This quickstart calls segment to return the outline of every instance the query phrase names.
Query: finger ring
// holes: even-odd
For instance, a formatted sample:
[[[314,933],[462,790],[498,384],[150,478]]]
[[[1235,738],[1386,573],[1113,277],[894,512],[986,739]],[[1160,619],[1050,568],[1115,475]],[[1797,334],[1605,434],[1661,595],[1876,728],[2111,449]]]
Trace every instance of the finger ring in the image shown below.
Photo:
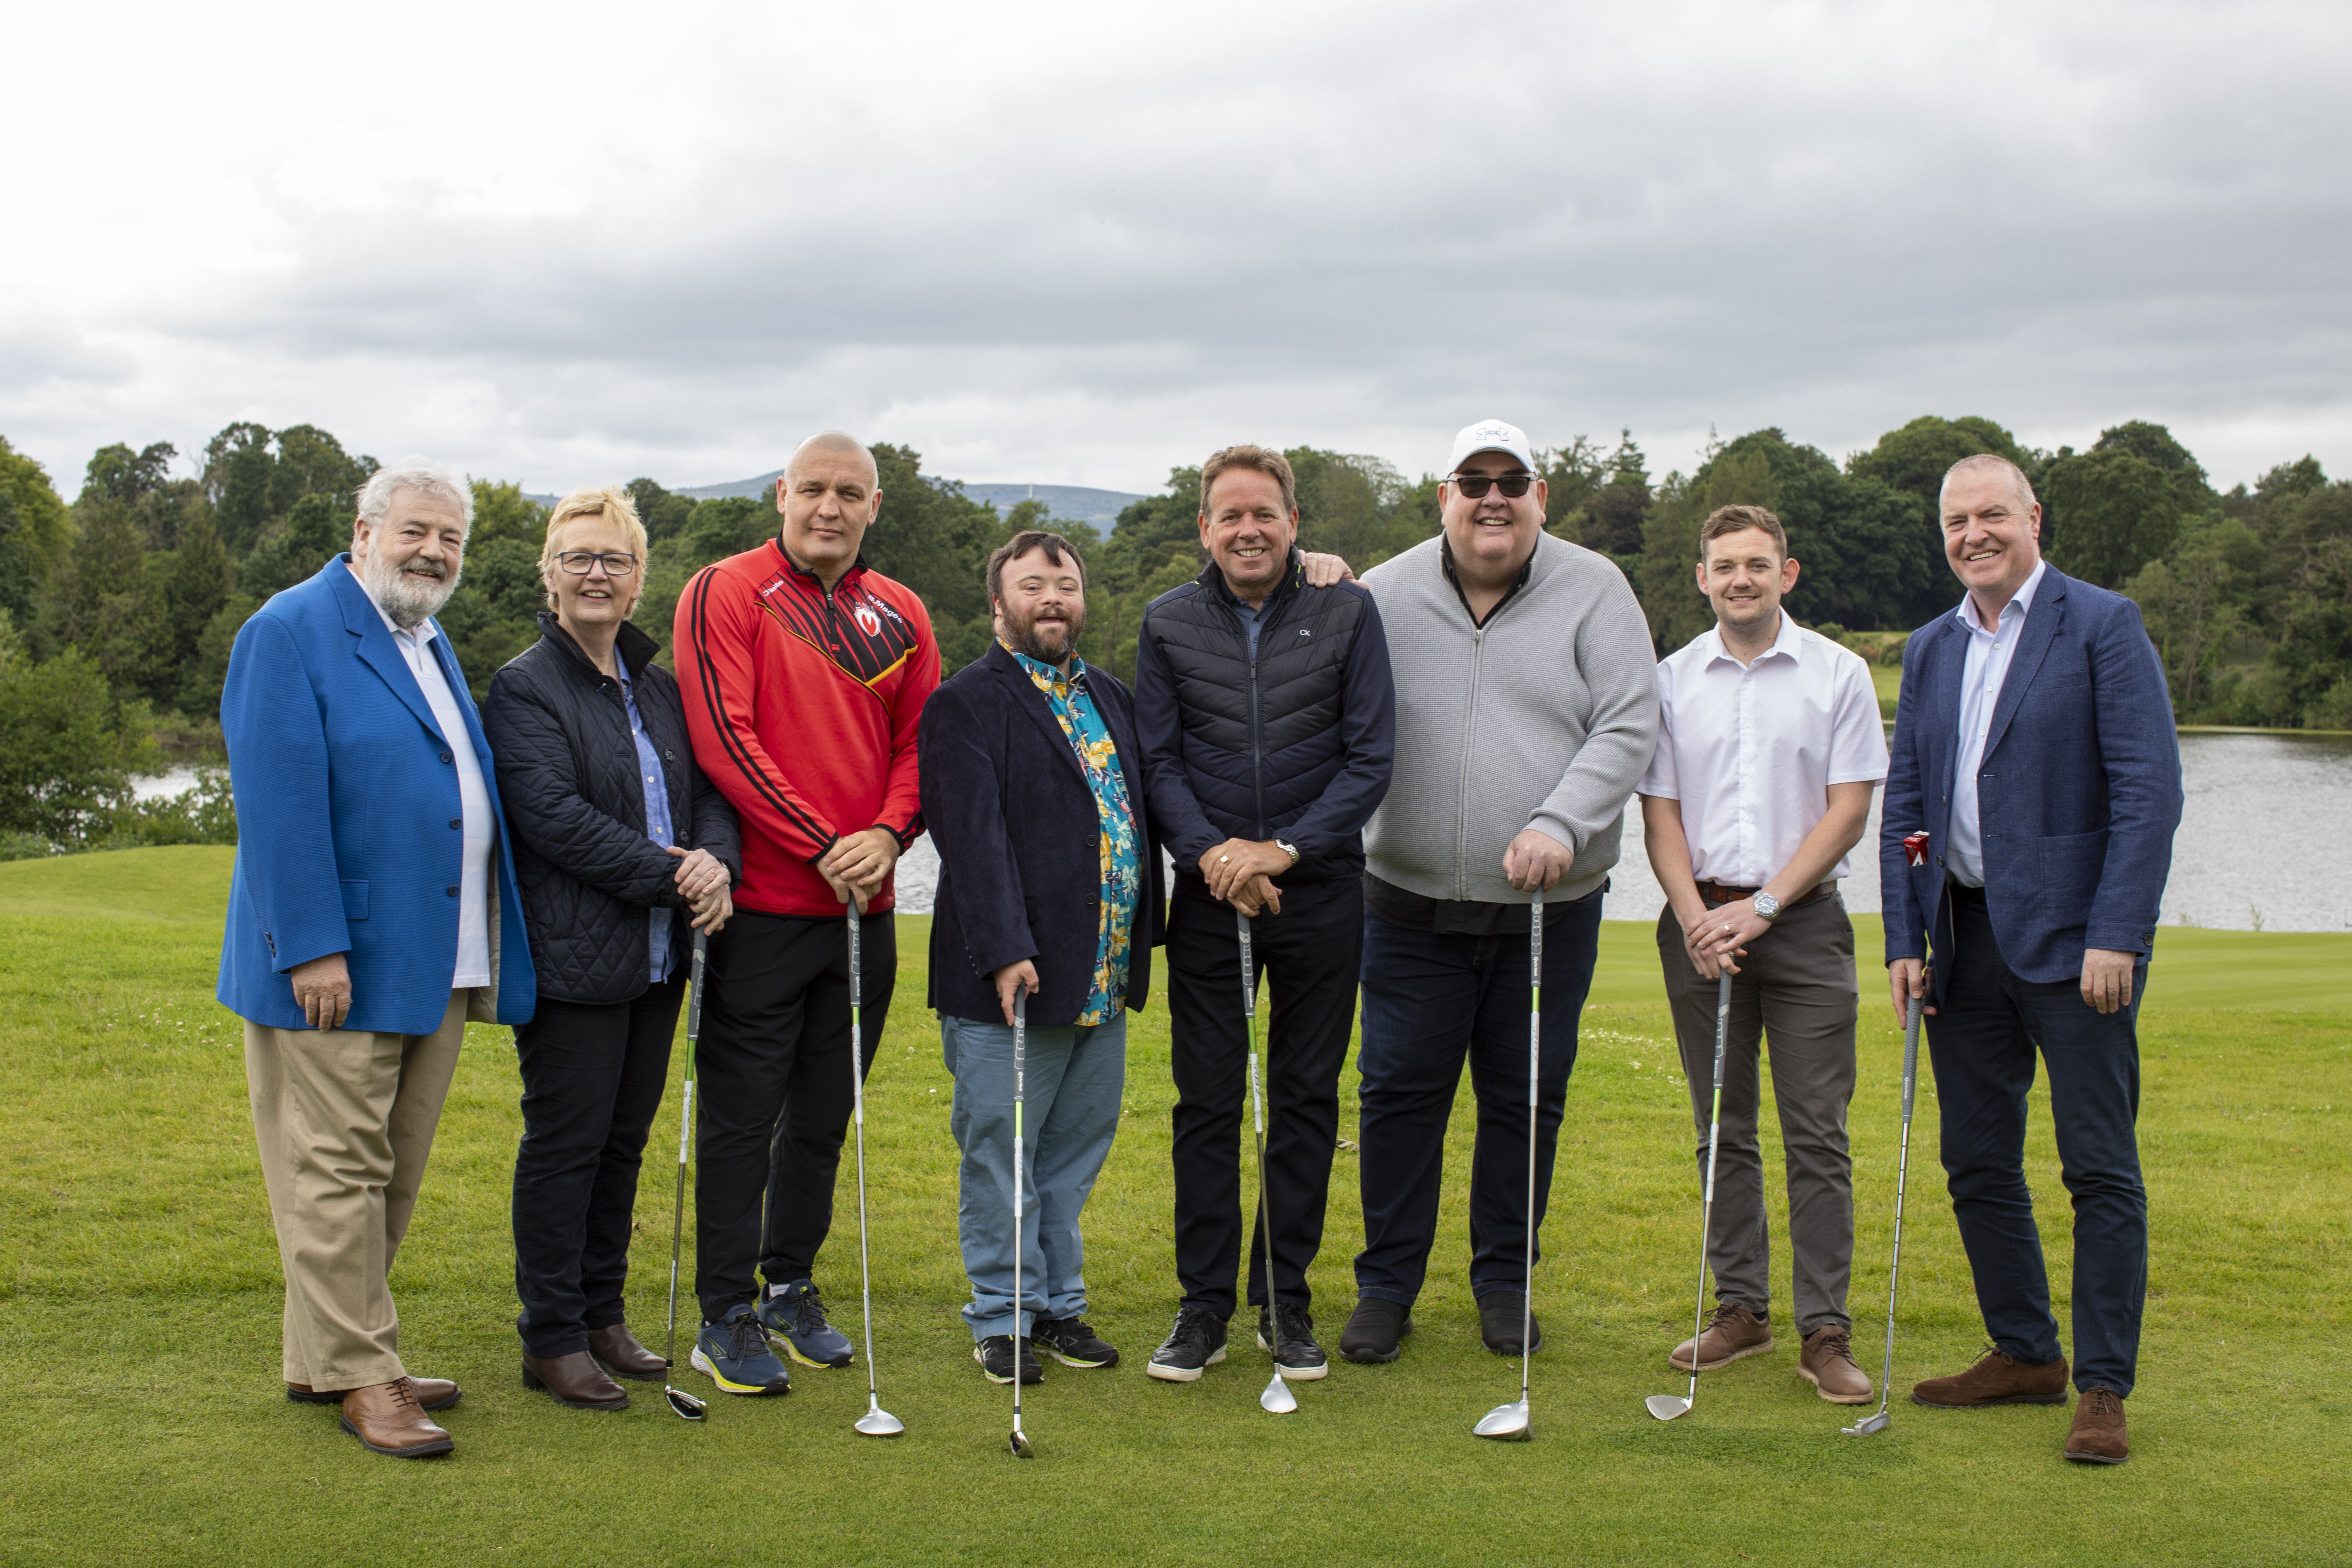
[[[1221,855],[1219,861],[1220,864],[1224,864],[1230,861],[1230,855]]]

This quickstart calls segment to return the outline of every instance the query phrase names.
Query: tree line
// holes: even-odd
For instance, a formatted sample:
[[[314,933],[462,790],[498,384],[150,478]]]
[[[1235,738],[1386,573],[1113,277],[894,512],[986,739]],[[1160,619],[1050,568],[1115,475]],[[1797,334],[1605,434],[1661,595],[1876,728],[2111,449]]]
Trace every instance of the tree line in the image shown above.
[[[1712,624],[1690,578],[1699,522],[1721,504],[1763,504],[1781,517],[1804,569],[1789,612],[1830,635],[1916,627],[1957,601],[1934,518],[1941,474],[1962,456],[1998,452],[2028,472],[2044,505],[2044,551],[2062,570],[2134,597],[2164,658],[2179,721],[2352,730],[2352,489],[2307,456],[2223,493],[2164,426],[2132,420],[2106,429],[2088,448],[2028,449],[1991,419],[1921,416],[1841,462],[1770,427],[1708,445],[1693,471],[1657,475],[1629,432],[1610,446],[1580,437],[1537,454],[1549,486],[1548,529],[1616,561],[1634,585],[1662,655]],[[228,653],[239,626],[272,594],[310,576],[350,542],[353,493],[378,465],[318,426],[235,423],[216,434],[180,479],[173,444],[112,445],[95,452],[69,504],[39,465],[0,440],[0,853],[215,837],[235,831],[220,782],[175,802],[134,805],[130,780],[157,765],[156,736],[198,745],[214,737]],[[1151,598],[1199,573],[1197,468],[1173,468],[1164,490],[1127,506],[1107,533],[1025,501],[1004,514],[921,472],[919,452],[887,442],[875,448],[885,501],[865,545],[868,562],[924,597],[950,670],[984,652],[992,631],[982,567],[989,552],[1023,526],[1055,526],[1081,548],[1089,567],[1089,623],[1079,650],[1089,660],[1130,677],[1137,620]],[[439,618],[479,698],[494,670],[534,640],[542,595],[536,566],[548,510],[511,483],[475,480],[476,516],[460,586]],[[1287,453],[1297,474],[1302,542],[1367,568],[1438,532],[1437,475],[1411,480],[1379,458],[1299,447]],[[641,625],[665,642],[677,597],[695,571],[774,534],[773,495],[696,500],[643,477],[629,483],[650,542]]]

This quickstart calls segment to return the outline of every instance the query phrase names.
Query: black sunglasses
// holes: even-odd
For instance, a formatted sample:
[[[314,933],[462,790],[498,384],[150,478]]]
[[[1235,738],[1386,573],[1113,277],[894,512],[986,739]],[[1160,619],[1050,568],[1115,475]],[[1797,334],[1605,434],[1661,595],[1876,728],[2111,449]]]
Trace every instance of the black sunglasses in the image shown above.
[[[1447,482],[1455,486],[1464,497],[1475,500],[1485,498],[1491,487],[1498,487],[1505,498],[1517,499],[1526,496],[1536,477],[1524,471],[1495,478],[1486,476],[1455,474],[1449,477]]]

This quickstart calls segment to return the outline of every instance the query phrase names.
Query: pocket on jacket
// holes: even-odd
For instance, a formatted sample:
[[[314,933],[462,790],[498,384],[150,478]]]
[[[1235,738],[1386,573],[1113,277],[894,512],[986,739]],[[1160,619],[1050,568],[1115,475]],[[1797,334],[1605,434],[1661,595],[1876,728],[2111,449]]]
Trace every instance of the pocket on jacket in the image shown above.
[[[366,880],[343,880],[339,882],[344,917],[348,921],[363,921],[369,918],[370,907],[370,882]]]
[[[2103,868],[2109,834],[2105,828],[2086,835],[2046,837],[2041,840],[2039,865],[2042,897],[2058,908],[2077,907],[2095,891]]]

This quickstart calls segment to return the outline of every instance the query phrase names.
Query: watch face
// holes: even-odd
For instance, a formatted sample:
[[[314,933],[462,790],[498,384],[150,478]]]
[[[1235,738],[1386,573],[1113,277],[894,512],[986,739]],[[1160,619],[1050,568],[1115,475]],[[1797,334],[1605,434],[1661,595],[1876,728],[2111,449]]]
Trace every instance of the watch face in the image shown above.
[[[1768,893],[1759,893],[1754,900],[1754,904],[1758,913],[1767,920],[1776,918],[1780,906],[1778,899]]]

